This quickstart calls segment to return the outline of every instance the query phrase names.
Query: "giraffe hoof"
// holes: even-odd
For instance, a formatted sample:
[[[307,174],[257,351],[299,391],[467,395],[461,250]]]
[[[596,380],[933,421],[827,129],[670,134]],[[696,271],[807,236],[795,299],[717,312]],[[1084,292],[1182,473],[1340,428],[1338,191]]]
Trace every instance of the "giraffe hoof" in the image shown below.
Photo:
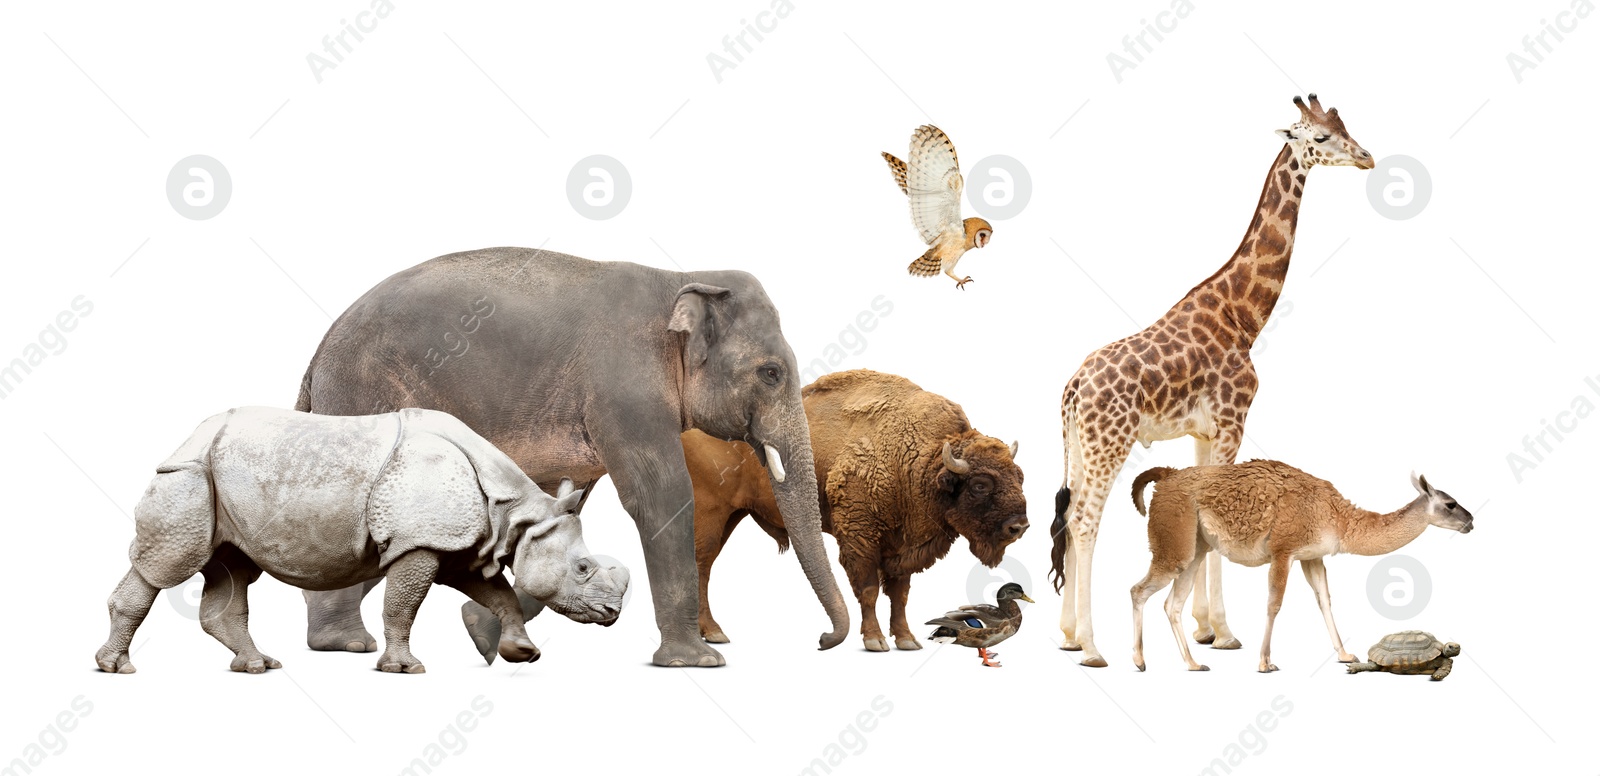
[[[1092,656],[1080,661],[1080,665],[1085,667],[1100,668],[1107,667],[1108,663],[1103,657],[1097,656]]]
[[[1068,641],[1064,641],[1060,647],[1060,649],[1064,651],[1075,652],[1082,650],[1082,646],[1076,642]]]
[[[1211,648],[1219,650],[1239,650],[1242,646],[1241,642],[1236,638],[1232,636],[1216,640],[1211,643]]]
[[[1203,645],[1211,645],[1215,640],[1215,634],[1208,630],[1206,631],[1196,631],[1193,638],[1196,643]]]

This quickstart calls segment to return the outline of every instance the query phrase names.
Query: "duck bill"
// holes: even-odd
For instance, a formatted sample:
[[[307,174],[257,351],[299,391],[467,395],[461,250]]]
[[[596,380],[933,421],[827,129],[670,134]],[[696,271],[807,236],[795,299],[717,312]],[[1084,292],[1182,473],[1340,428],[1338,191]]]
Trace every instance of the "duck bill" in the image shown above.
[[[1037,603],[1025,594],[1019,595],[1019,599],[1031,603]]]

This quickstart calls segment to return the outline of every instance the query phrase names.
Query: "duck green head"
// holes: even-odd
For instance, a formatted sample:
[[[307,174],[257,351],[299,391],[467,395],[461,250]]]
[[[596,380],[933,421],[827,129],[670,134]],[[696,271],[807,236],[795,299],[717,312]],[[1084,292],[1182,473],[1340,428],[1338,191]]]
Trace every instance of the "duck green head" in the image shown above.
[[[1008,600],[1020,600],[1035,604],[1034,600],[1027,596],[1020,584],[1013,582],[1002,585],[998,590],[996,596],[997,602]]]

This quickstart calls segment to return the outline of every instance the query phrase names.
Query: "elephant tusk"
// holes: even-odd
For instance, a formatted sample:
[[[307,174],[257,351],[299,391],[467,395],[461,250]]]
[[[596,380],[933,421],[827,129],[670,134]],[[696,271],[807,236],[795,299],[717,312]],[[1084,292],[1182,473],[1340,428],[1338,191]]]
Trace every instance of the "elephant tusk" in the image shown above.
[[[767,465],[773,479],[777,482],[781,483],[785,481],[786,474],[781,457],[776,449],[770,443],[764,446],[764,451],[767,461]]]

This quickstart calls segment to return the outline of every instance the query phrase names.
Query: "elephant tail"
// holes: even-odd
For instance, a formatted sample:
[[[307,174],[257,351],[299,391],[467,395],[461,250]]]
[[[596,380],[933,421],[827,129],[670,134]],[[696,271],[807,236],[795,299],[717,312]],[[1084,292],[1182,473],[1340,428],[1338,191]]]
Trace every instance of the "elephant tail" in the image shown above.
[[[316,362],[314,358],[307,368],[303,377],[294,409],[301,412],[310,412],[311,408],[311,384],[314,367]]]

